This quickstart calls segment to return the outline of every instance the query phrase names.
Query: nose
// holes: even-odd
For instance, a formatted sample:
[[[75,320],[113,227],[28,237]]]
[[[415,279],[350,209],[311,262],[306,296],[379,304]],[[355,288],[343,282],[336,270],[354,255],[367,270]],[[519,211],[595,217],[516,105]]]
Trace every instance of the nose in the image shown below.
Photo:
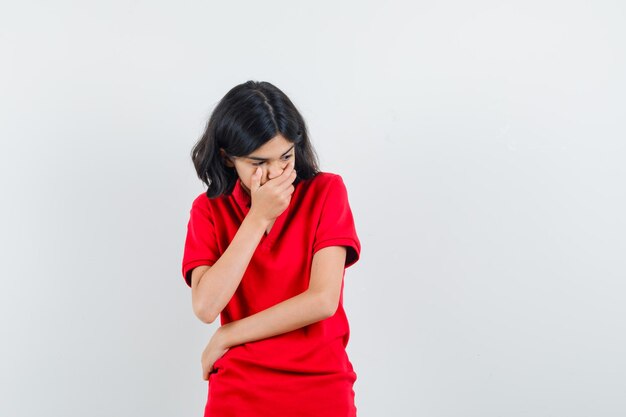
[[[267,179],[269,180],[275,178],[281,174],[283,172],[284,168],[281,164],[270,164],[270,165],[267,169]]]

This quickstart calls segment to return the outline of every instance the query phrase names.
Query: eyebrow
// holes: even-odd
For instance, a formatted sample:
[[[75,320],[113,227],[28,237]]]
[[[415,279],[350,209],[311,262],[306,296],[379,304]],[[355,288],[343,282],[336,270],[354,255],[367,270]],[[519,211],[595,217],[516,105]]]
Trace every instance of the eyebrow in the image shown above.
[[[246,158],[255,160],[260,161],[265,161],[269,159],[267,158],[263,158],[251,156],[246,156]],[[281,157],[286,155],[288,153],[293,149],[295,145],[292,145],[288,150],[281,155]]]

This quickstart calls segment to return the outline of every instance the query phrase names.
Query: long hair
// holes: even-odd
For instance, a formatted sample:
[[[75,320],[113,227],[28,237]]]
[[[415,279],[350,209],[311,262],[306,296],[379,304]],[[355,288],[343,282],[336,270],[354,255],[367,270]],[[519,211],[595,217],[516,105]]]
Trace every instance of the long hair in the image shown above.
[[[228,155],[245,157],[279,134],[289,141],[295,144],[295,167],[297,174],[294,185],[303,179],[310,179],[319,173],[319,165],[317,155],[309,140],[305,121],[289,98],[279,89],[268,82],[259,82],[250,80],[234,87],[223,97],[212,112],[202,136],[194,146],[191,153],[191,157],[198,176],[207,187],[206,195],[211,199],[226,193],[231,193],[237,179],[237,173],[234,167],[226,166],[219,150],[223,148]]]

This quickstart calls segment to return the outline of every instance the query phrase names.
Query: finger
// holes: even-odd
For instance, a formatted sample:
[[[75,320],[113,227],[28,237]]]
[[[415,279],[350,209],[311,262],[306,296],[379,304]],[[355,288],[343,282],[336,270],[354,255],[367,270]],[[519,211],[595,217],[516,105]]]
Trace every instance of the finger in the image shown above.
[[[284,193],[283,195],[289,199],[291,199],[292,196],[295,189],[295,188],[291,183],[287,188],[287,189],[282,192]]]
[[[293,183],[297,177],[297,173],[294,168],[291,172],[287,179],[278,187],[280,191],[281,192],[285,192],[292,187],[293,187]]]
[[[251,178],[251,191],[256,191],[260,186],[260,182],[262,173],[262,169],[258,166]]]
[[[284,196],[286,197],[284,197],[287,203],[288,206],[289,204],[290,206],[291,202],[293,195],[292,193],[289,193]]]
[[[211,375],[215,370],[216,369],[212,366],[208,367],[204,370],[204,378],[208,380],[210,374]]]
[[[291,159],[286,166],[282,173],[276,178],[275,179],[277,182],[277,186],[282,187],[285,183],[289,183],[293,180],[291,180],[291,175],[292,173],[295,169],[295,163],[293,159]]]

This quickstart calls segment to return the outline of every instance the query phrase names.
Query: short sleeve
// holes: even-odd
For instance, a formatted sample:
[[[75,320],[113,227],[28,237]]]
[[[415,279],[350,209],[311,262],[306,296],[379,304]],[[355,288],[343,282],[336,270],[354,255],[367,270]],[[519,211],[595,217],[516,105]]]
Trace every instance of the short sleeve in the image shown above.
[[[187,229],[182,264],[182,274],[188,286],[191,287],[191,270],[196,267],[202,265],[207,265],[212,266],[219,258],[219,254],[214,224],[210,208],[207,202],[208,198],[201,194],[192,204]]]
[[[347,191],[343,180],[340,175],[335,175],[329,182],[323,201],[321,213],[318,225],[316,229],[313,247],[313,254],[324,247],[333,246],[345,246],[347,250],[345,268],[351,266],[359,259],[361,246],[357,235],[352,212],[349,204]]]

